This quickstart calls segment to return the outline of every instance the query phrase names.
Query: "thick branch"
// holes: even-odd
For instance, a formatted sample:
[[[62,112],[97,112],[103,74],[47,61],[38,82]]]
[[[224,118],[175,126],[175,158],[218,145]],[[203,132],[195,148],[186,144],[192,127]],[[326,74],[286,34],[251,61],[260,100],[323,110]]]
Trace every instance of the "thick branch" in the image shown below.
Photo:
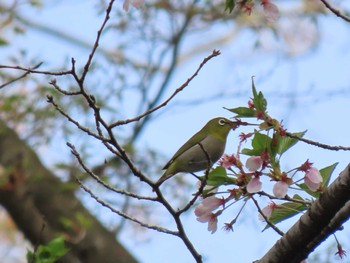
[[[350,199],[350,163],[345,170],[341,172],[339,176],[312,205],[308,211],[294,225],[263,257],[258,263],[290,263],[299,262],[304,259],[322,242],[330,235],[339,229],[340,225],[349,218],[350,214],[347,212],[349,211],[348,202]]]
[[[35,153],[10,129],[0,120],[0,164],[1,168],[0,202],[7,210],[20,229],[32,244],[45,244],[58,235],[64,235],[71,252],[59,262],[72,263],[94,263],[98,262],[113,263],[132,263],[137,262],[121,244],[116,241],[114,234],[105,229],[85,208],[76,197],[73,189],[61,181],[42,165]],[[41,231],[44,222],[46,227]]]

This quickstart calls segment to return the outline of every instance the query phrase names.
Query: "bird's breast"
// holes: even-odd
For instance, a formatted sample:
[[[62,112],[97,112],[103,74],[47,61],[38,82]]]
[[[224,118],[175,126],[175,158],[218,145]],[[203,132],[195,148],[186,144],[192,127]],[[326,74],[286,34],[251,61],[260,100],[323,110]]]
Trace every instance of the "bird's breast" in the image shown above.
[[[188,172],[196,172],[201,170],[205,170],[208,166],[208,157],[209,157],[211,165],[219,160],[219,158],[223,155],[225,148],[225,140],[221,140],[212,136],[208,136],[198,144],[195,145],[186,151],[178,157],[178,161],[185,165]]]

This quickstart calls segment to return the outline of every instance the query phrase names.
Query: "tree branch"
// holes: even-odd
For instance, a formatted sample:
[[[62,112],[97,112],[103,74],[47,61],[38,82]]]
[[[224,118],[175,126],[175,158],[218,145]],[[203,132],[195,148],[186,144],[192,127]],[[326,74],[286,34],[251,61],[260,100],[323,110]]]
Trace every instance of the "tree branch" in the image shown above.
[[[312,145],[325,149],[339,151],[339,150],[350,151],[350,147],[342,146],[334,146],[321,143],[307,139],[303,138],[304,137],[297,136],[291,133],[287,132],[286,135],[290,137],[304,142],[308,144]]]
[[[340,225],[349,218],[350,182],[350,163],[340,174],[338,178],[333,182],[311,206],[308,210],[289,230],[259,261],[255,261],[258,263],[266,263],[270,262],[279,263],[298,263],[305,258],[327,237],[339,229]]]
[[[342,14],[342,12],[338,9],[335,8],[325,0],[320,0],[326,7],[327,8],[333,13],[337,16],[348,22],[350,22],[350,17],[346,15]]]

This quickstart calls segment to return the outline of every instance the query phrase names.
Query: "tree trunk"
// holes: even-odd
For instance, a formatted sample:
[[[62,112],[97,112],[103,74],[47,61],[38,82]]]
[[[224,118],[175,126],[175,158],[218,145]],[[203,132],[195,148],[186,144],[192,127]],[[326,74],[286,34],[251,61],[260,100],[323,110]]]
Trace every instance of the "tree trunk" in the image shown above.
[[[76,197],[71,186],[61,181],[47,169],[43,166],[35,152],[22,141],[13,130],[0,121],[0,202],[7,210],[19,228],[33,245],[46,244],[57,236],[64,236],[67,246],[72,250],[59,262],[72,263],[133,263],[138,261],[116,240],[114,235],[102,226],[96,218],[92,216]]]

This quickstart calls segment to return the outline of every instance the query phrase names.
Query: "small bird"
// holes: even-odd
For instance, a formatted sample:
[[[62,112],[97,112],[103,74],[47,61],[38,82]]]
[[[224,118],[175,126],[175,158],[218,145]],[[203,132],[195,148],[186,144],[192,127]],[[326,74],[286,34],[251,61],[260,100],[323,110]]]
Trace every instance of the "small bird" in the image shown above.
[[[210,120],[203,128],[189,139],[174,155],[167,164],[163,167],[164,173],[156,183],[158,186],[166,180],[179,172],[192,173],[207,169],[208,167],[208,160],[210,160],[209,166],[217,162],[224,152],[226,144],[226,140],[229,133],[234,124],[235,123],[223,117],[219,117]]]

